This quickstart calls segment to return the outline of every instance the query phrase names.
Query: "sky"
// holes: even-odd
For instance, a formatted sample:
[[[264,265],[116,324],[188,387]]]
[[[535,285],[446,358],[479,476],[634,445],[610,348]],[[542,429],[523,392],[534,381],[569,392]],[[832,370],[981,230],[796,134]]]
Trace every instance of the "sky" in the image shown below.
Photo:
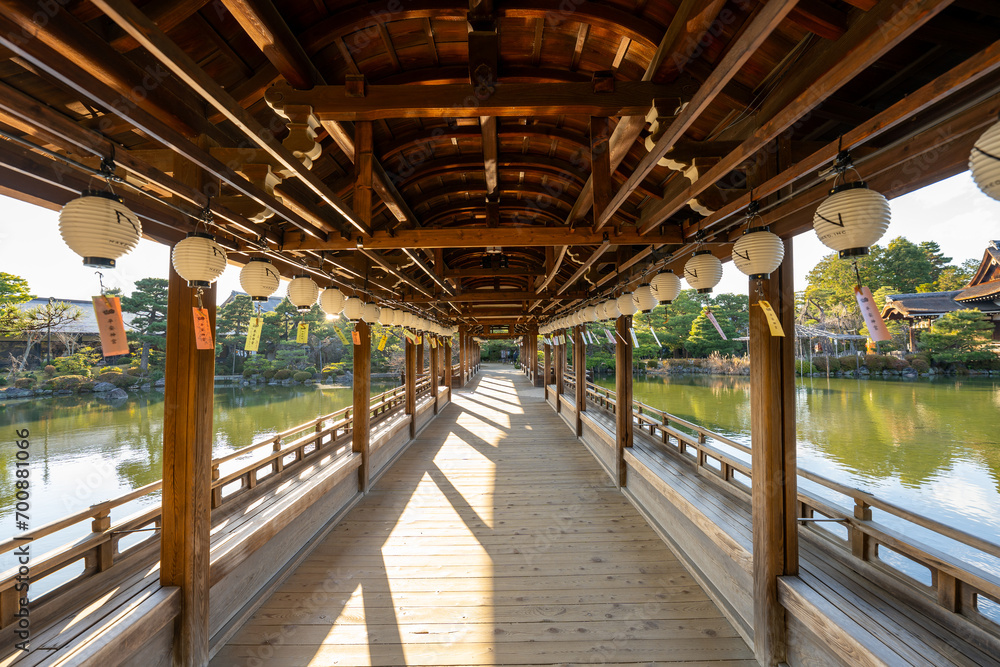
[[[880,244],[903,235],[912,242],[937,241],[944,253],[958,263],[971,258],[980,259],[988,241],[1000,239],[1000,203],[979,192],[968,171],[891,201],[892,221]],[[83,266],[82,260],[63,243],[58,231],[56,212],[0,196],[0,271],[27,278],[33,294],[42,297],[86,300],[99,293],[99,282],[94,270]],[[168,277],[169,247],[142,239],[135,251],[120,259],[116,269],[103,272],[104,284],[130,293],[136,280],[146,277]],[[796,290],[805,289],[807,272],[829,251],[812,232],[805,232],[794,239]],[[714,292],[747,293],[748,279],[728,261],[724,266],[723,279]],[[230,265],[219,280],[218,299],[220,303],[233,290],[239,290],[239,268]],[[286,282],[278,291],[284,294]]]

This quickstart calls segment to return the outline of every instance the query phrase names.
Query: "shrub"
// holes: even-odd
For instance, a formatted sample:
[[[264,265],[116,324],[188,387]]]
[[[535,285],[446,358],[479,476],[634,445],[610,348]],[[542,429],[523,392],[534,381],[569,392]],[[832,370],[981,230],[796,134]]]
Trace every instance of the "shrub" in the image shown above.
[[[53,379],[52,384],[54,390],[75,390],[81,382],[85,381],[84,376],[74,375],[68,375],[66,376],[61,376]]]
[[[108,382],[118,388],[126,388],[138,382],[138,379],[120,372],[104,372],[96,379],[100,382]]]
[[[655,369],[658,368],[658,361],[654,359],[651,359],[646,362],[647,368],[651,369]]]
[[[859,365],[858,357],[853,355],[851,356],[840,357],[839,359],[842,369],[846,371],[854,371],[858,369]]]
[[[0,386],[5,386],[9,383],[8,382],[7,378],[4,376],[0,376]]]
[[[312,366],[309,366],[302,370],[308,373],[311,375],[315,375],[318,371],[316,367]]]
[[[164,372],[160,370],[154,370],[149,373],[148,380],[151,382],[155,382],[159,380],[164,378],[165,376]]]
[[[105,375],[111,373],[121,374],[122,370],[119,366],[107,366],[101,369],[101,375]]]
[[[282,369],[275,372],[274,379],[281,381],[288,379],[292,377],[292,372],[287,369]]]
[[[893,356],[888,356],[886,359],[887,369],[897,371],[902,371],[910,367],[909,363],[904,359]]]
[[[887,364],[886,357],[882,355],[874,354],[866,354],[864,362],[865,366],[872,372],[880,372],[886,368]]]
[[[139,366],[135,366],[129,368],[125,370],[125,373],[131,376],[136,377],[144,375]]]
[[[75,390],[77,393],[92,392],[95,386],[96,386],[96,382],[89,380],[85,380],[76,385]]]
[[[800,375],[810,374],[811,373],[816,372],[816,368],[806,360],[798,360],[796,363],[796,373]]]
[[[34,378],[26,377],[17,379],[14,383],[14,387],[18,389],[30,389],[34,386],[36,382]]]
[[[841,364],[839,358],[821,355],[813,358],[813,365],[821,372],[836,372],[841,370]]]
[[[72,355],[60,357],[53,360],[53,364],[56,368],[56,372],[61,375],[80,375],[86,377],[90,376],[90,370],[93,364],[90,356],[81,352]]]
[[[306,371],[296,371],[292,377],[294,381],[300,382],[304,382],[312,378],[313,374]]]
[[[268,369],[270,370],[266,370],[262,373],[263,377],[267,380],[270,380],[274,378],[276,374],[277,371],[276,371],[272,369]]]
[[[242,375],[245,379],[249,379],[253,375],[253,371],[250,369],[245,368],[242,374]]]
[[[910,362],[910,366],[918,373],[925,373],[929,371],[930,365],[927,360],[916,355]]]
[[[57,371],[56,367],[53,365],[46,365],[43,371],[46,377],[50,378],[54,377]]]

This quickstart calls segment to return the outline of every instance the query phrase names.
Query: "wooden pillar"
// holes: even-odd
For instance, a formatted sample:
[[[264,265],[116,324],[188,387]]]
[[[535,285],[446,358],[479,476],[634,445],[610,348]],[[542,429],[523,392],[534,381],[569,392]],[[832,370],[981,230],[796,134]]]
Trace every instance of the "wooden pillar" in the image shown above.
[[[583,335],[583,325],[574,327],[574,370],[576,377],[576,384],[575,399],[577,411],[576,424],[576,434],[578,437],[582,436],[582,412],[585,411],[586,403],[586,346]]]
[[[533,327],[530,334],[530,360],[532,371],[533,386],[537,387],[544,386],[544,377],[538,371],[538,332],[537,327]]]
[[[616,440],[617,444],[616,471],[619,488],[626,486],[626,471],[624,461],[625,449],[632,447],[633,441],[632,400],[633,395],[632,372],[632,359],[633,353],[630,341],[631,316],[622,315],[616,319]]]
[[[370,404],[371,382],[371,340],[370,325],[360,319],[355,325],[355,330],[359,335],[359,343],[353,346],[353,407],[352,450],[361,454],[362,462],[359,471],[359,488],[362,493],[367,493],[370,481]]]
[[[435,338],[435,344],[431,345],[430,354],[429,378],[430,380],[431,394],[433,401],[433,414],[437,415],[438,411],[437,399],[438,397],[439,375],[440,368],[439,361],[439,350],[440,346]]]
[[[467,378],[467,357],[466,348],[467,344],[466,337],[466,325],[460,325],[458,335],[459,371],[459,387],[464,386]]]
[[[543,378],[542,387],[547,386],[552,375],[552,345],[543,343]]]
[[[566,353],[565,336],[565,329],[556,333],[560,338],[560,345],[556,346],[555,372],[556,376],[555,380],[556,390],[556,408],[558,412],[561,407],[561,397],[564,390],[564,380]]]
[[[796,574],[798,570],[798,548],[795,504],[797,497],[796,479],[793,309],[794,299],[792,275],[792,242],[786,239],[784,261],[768,280],[760,281],[760,296],[755,279],[750,281],[750,324],[749,337],[751,408],[754,605],[754,649],[757,660],[766,667],[778,665],[786,659],[785,613],[778,600],[777,581],[779,576]],[[782,321],[785,337],[771,336],[763,310],[759,306],[759,299],[768,299]]]
[[[161,554],[160,582],[164,586],[179,586],[182,591],[181,613],[175,625],[174,665],[207,665],[209,652],[209,623],[211,488],[215,350],[196,350],[192,308],[197,306],[195,291],[174,270],[172,264],[169,269],[165,376]],[[208,309],[214,336],[216,308],[216,289],[214,285],[203,292],[203,305]]]
[[[446,338],[444,343],[443,366],[443,370],[444,384],[447,388],[448,392],[448,399],[451,400],[452,374],[452,352],[451,337]]]
[[[405,414],[410,415],[411,419],[409,431],[411,438],[415,436],[416,428],[416,416],[415,412],[416,396],[416,374],[417,370],[416,347],[415,343],[406,336],[405,341]]]
[[[425,349],[424,342],[425,334],[421,334],[419,341],[416,345],[416,360],[417,378],[425,372]]]

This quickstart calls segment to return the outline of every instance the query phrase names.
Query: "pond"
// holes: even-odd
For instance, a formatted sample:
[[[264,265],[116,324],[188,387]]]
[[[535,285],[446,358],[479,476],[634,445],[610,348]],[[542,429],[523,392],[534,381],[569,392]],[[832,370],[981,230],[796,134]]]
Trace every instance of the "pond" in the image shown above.
[[[1000,415],[1000,378],[953,378],[905,380],[797,377],[796,394],[798,466],[996,543],[1000,543]],[[750,383],[747,377],[710,376],[635,377],[634,397],[642,402],[708,428],[745,445],[750,446]],[[1000,566],[996,560],[883,515],[874,518],[915,535],[1000,575]],[[614,377],[597,377],[597,384],[614,389]],[[823,496],[844,504],[844,498],[823,489]],[[818,488],[807,484],[805,488],[817,492]]]

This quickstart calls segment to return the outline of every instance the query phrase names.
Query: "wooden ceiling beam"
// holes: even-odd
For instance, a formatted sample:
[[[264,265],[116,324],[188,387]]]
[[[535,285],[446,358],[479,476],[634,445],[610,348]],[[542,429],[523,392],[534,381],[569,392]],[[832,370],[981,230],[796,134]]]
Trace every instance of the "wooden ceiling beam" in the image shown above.
[[[796,4],[795,0],[773,0],[762,7],[750,24],[730,46],[709,77],[666,129],[651,151],[645,155],[623,186],[618,190],[601,216],[595,219],[595,227],[599,229],[609,222],[614,214],[653,169],[657,163],[691,126],[761,45],[780,24]]]
[[[798,87],[786,86],[784,96],[792,97],[785,106],[770,113],[761,112],[762,123],[740,147],[726,156],[677,196],[648,206],[643,212],[640,230],[645,233],[654,229],[738,165],[756,153],[838,89],[946,7],[952,0],[905,0],[903,8],[896,0],[881,0],[877,8],[862,15],[841,39],[820,51],[819,56],[798,74]],[[651,159],[653,165],[676,139],[671,129],[663,136],[633,175],[641,175],[643,165]],[[623,190],[635,185],[631,177]]]
[[[681,243],[683,239],[679,230],[664,229],[662,233],[652,237],[640,235],[633,230],[624,230],[619,235],[613,231],[597,232],[584,228],[571,231],[565,228],[525,226],[492,228],[482,227],[471,227],[436,229],[400,230],[392,232],[377,231],[370,237],[363,240],[363,249],[444,248],[526,247],[537,247],[567,245],[581,246],[589,245],[596,246],[606,242],[612,245],[636,245],[655,241],[661,243]],[[324,241],[293,232],[287,232],[284,238],[283,249],[288,251],[309,250],[343,251],[360,249],[356,239],[346,239],[333,236]]]
[[[175,151],[230,186],[239,193],[270,209],[308,234],[326,237],[321,231],[273,197],[252,185],[247,179],[191,142],[186,136],[141,107],[121,103],[122,99],[113,88],[91,75],[89,71],[75,61],[66,58],[48,46],[40,39],[20,40],[18,26],[4,18],[0,18],[0,45],[4,46],[80,95],[108,109],[154,140]]]
[[[326,203],[354,230],[363,234],[370,234],[370,228],[349,208],[317,177],[313,174],[265,128],[195,62],[128,0],[92,0],[95,4],[123,29],[131,35],[163,65],[232,123],[244,137],[266,151],[286,169],[297,177],[305,186]]]
[[[143,6],[144,11],[163,31],[167,32],[179,25],[210,2],[210,0],[152,0]],[[139,47],[137,42],[117,26],[112,25],[109,31],[110,35],[108,40],[112,47],[121,52],[126,53]]]
[[[482,289],[451,295],[423,296],[403,295],[401,299],[402,303],[430,303],[439,301],[453,303],[485,303],[489,304],[522,302],[529,299],[548,298],[557,298],[563,300],[586,298],[586,293],[580,292],[568,292],[562,295],[558,295],[553,292],[538,292],[534,291]]]
[[[586,273],[597,260],[607,251],[610,246],[609,242],[605,241],[596,249],[590,255],[574,272],[569,279],[566,280],[561,287],[556,290],[556,294],[565,294],[569,288]]]
[[[499,82],[492,86],[465,84],[447,84],[432,86],[392,85],[369,85],[363,97],[352,97],[346,86],[319,86],[307,91],[299,91],[280,83],[273,86],[265,93],[265,98],[271,106],[309,105],[320,120],[370,120],[412,118],[445,118],[478,117],[485,115],[512,117],[546,115],[619,116],[626,115],[645,115],[653,98],[687,98],[686,85],[628,81],[616,81],[613,91],[595,92],[591,83],[513,83]],[[100,3],[119,2],[124,0],[95,0]]]
[[[446,269],[443,274],[448,277],[458,278],[477,277],[508,276],[532,276],[543,275],[544,271],[540,268],[514,267],[507,268],[486,268]]]

